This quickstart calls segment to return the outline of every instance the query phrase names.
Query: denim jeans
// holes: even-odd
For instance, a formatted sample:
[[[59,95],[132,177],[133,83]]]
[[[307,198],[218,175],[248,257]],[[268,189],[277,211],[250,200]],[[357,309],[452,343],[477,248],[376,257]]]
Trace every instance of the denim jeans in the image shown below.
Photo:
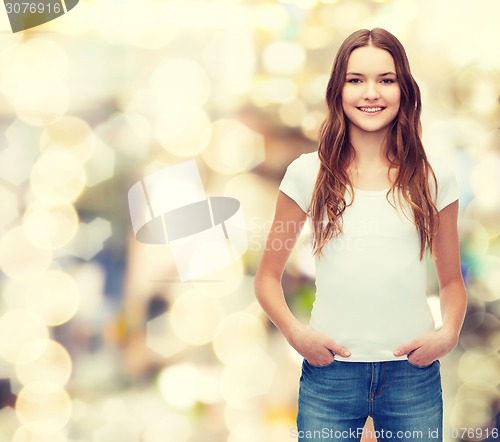
[[[302,365],[302,373],[300,379],[297,420],[297,429],[292,432],[290,436],[301,441],[360,441],[364,425],[368,416],[372,417],[375,431],[374,435],[378,441],[407,442],[442,442],[443,403],[439,359],[427,366],[417,366],[406,360],[399,360],[379,362],[348,362],[335,360],[331,363],[320,367],[312,365],[304,358]]]

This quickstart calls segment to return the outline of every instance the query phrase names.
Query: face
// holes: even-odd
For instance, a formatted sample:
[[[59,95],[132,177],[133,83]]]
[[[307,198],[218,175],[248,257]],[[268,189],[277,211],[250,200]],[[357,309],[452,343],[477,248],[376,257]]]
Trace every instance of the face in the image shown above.
[[[363,134],[380,132],[385,133],[392,121],[396,118],[400,103],[400,90],[393,58],[388,51],[370,46],[358,48],[351,52],[348,62],[344,86],[342,92],[342,104],[344,112],[348,120],[349,130],[354,131],[359,131]]]

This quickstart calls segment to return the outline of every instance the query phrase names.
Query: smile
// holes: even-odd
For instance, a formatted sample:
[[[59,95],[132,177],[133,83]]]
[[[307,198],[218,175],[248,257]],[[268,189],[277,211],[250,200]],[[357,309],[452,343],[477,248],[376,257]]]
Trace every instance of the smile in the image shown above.
[[[386,108],[384,107],[360,107],[356,108],[363,112],[371,114],[375,114],[380,112]]]

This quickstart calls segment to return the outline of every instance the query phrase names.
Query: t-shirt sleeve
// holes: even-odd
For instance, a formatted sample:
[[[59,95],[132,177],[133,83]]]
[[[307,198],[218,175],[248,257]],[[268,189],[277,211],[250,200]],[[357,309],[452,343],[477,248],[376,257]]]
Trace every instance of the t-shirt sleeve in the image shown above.
[[[305,181],[306,177],[306,172],[304,168],[304,156],[303,154],[291,162],[287,168],[285,173],[279,186],[279,190],[280,190],[295,201],[304,212],[307,213],[310,195],[307,194],[308,188]]]
[[[438,188],[436,200],[436,206],[439,212],[440,211],[453,202],[459,199],[459,191],[455,171],[443,161],[440,161],[437,167],[434,167],[434,171],[438,182]]]

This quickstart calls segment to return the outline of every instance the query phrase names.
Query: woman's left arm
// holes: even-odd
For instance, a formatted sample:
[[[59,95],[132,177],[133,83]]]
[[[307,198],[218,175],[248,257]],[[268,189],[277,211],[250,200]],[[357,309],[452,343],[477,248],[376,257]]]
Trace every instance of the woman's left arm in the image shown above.
[[[441,328],[435,332],[422,336],[399,348],[394,353],[397,357],[407,353],[410,361],[418,365],[426,365],[450,352],[456,347],[465,316],[467,301],[466,288],[461,274],[459,240],[457,223],[458,219],[458,200],[443,208],[439,213],[440,220],[432,254],[436,269],[440,292],[440,301],[443,324]]]
[[[440,213],[440,223],[432,255],[436,268],[440,292],[440,300],[443,323],[441,329],[457,342],[463,323],[465,315],[467,302],[466,288],[461,273],[459,244],[457,223],[458,215],[458,200],[445,207]]]

